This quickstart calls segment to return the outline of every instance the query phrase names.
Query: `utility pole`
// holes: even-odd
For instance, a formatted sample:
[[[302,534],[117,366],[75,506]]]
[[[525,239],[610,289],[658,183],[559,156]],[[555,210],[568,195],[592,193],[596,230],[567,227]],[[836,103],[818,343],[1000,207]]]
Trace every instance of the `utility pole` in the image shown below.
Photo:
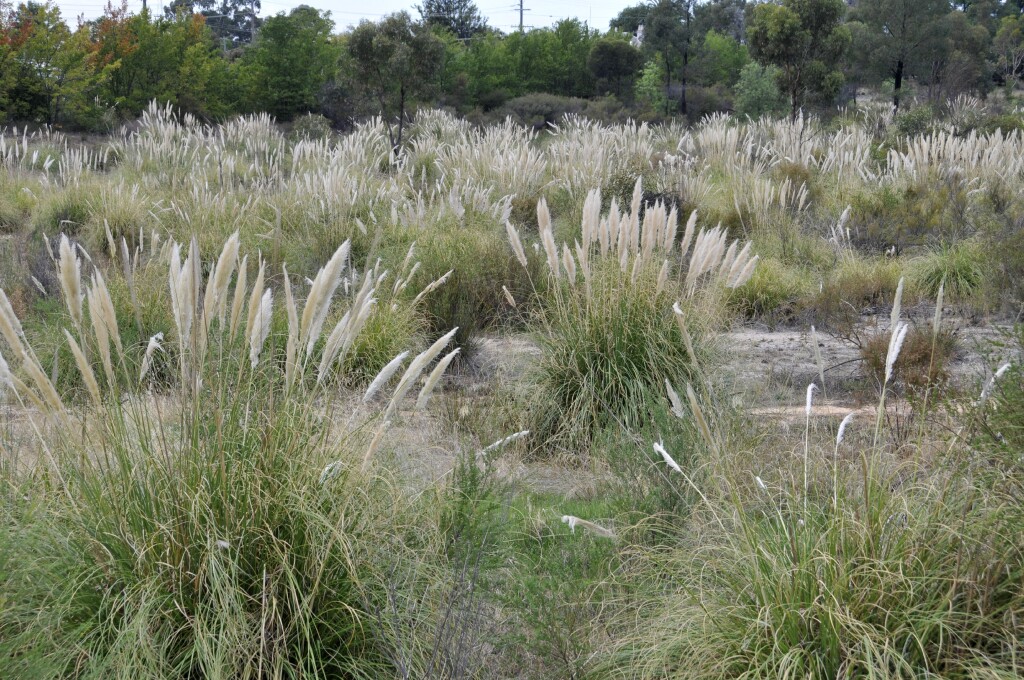
[[[524,28],[524,23],[523,19],[524,9],[524,5],[523,7],[524,0],[519,0],[519,32],[523,34]]]

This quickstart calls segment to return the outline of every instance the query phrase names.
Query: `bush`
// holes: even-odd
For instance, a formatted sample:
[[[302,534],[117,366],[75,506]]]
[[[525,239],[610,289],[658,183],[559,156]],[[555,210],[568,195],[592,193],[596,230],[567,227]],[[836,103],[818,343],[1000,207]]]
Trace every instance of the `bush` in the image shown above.
[[[329,405],[314,381],[290,383],[274,349],[284,344],[271,323],[267,342],[258,331],[248,339],[229,333],[215,306],[165,338],[166,345],[179,345],[180,371],[161,394],[94,384],[91,409],[66,409],[41,367],[13,333],[4,337],[20,347],[32,389],[18,383],[18,398],[31,400],[49,415],[49,426],[34,436],[47,458],[33,463],[30,473],[3,466],[3,487],[20,490],[0,497],[0,677],[128,677],[151,678],[243,677],[261,668],[282,677],[374,677],[408,672],[414,677],[430,677],[432,667],[442,641],[434,636],[443,572],[450,575],[439,534],[437,503],[401,492],[401,485],[369,466],[371,453],[348,430],[337,440]],[[118,333],[117,323],[73,333],[92,355],[103,354],[107,336],[97,328]],[[136,368],[117,351],[113,368],[125,384],[138,382]],[[187,267],[176,289],[190,304],[195,297]],[[85,359],[78,370],[87,385],[92,377]],[[295,361],[301,371],[307,357],[301,347]],[[238,299],[264,299],[256,289]]]
[[[764,66],[757,62],[749,62],[741,71],[735,90],[735,107],[738,114],[756,119],[764,115],[779,115],[785,112],[787,106],[786,101],[777,84],[777,68],[773,66]]]
[[[892,132],[898,137],[917,137],[927,134],[933,130],[937,114],[931,106],[923,105],[899,112],[895,117]]]
[[[801,300],[799,306],[811,322],[819,327],[844,332],[851,331],[863,311],[885,305],[894,297],[903,268],[898,260],[877,258],[847,258],[840,261],[829,277],[822,281],[818,291]]]
[[[77,189],[63,189],[45,199],[38,204],[32,218],[32,224],[34,231],[44,233],[51,236],[62,232],[72,236],[77,234],[88,221],[91,213],[88,196],[85,192]]]
[[[298,140],[322,140],[329,139],[333,134],[332,126],[330,120],[321,114],[308,113],[298,117],[291,123],[290,130],[291,136]]]
[[[0,234],[10,234],[18,231],[24,226],[26,216],[15,202],[9,198],[6,193],[0,191]]]
[[[914,326],[908,331],[901,350],[893,369],[893,377],[890,382],[898,381],[905,385],[912,395],[922,395],[926,389],[944,387],[949,380],[949,366],[959,350],[954,332],[940,328],[936,335],[930,326],[926,327]],[[860,348],[861,357],[864,362],[866,374],[879,386],[884,383],[887,354],[891,335],[887,332],[873,335],[864,342]]]

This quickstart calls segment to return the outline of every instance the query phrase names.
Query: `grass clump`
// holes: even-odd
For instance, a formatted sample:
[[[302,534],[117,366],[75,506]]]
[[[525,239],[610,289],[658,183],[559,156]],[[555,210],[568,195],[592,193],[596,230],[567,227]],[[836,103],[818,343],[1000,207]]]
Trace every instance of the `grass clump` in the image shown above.
[[[550,288],[541,315],[543,353],[535,372],[538,398],[530,402],[531,430],[549,444],[574,454],[586,449],[595,432],[612,425],[633,431],[643,422],[649,406],[663,394],[665,380],[679,384],[693,380],[698,352],[707,351],[695,320],[703,324],[718,289],[737,288],[748,281],[757,263],[748,245],[730,244],[722,228],[696,231],[696,212],[691,215],[677,246],[677,213],[660,202],[646,206],[641,220],[642,183],[637,179],[630,208],[621,214],[614,199],[607,216],[601,217],[601,191],[590,191],[584,204],[580,242],[558,248],[546,202],[537,204],[539,234]],[[509,225],[508,234],[513,251],[524,268],[529,262],[516,230]]]
[[[639,274],[636,281],[626,285],[616,263],[593,269],[590,293],[582,288],[559,291],[545,311],[544,326],[549,330],[541,336],[543,352],[535,369],[538,393],[532,398],[530,419],[536,432],[545,434],[569,450],[589,441],[597,431],[610,427],[635,430],[647,420],[650,405],[664,399],[664,380],[681,385],[694,379],[696,357],[691,357],[673,306],[673,296],[667,291],[657,291],[657,270],[647,269]],[[703,352],[708,349],[698,328],[687,328]]]
[[[766,485],[760,495],[717,508],[697,550],[674,550],[663,567],[677,583],[689,584],[653,606],[648,625],[620,647],[622,675],[636,678],[871,677],[1017,677],[1022,671],[1018,643],[1024,631],[1019,614],[1024,604],[1020,584],[1024,546],[1012,524],[1021,520],[1019,509],[1002,500],[986,500],[985,490],[951,482],[894,491],[893,480],[871,477],[861,480],[864,492],[840,496],[838,504],[820,501],[806,507],[796,491]]]
[[[984,280],[984,259],[977,244],[968,241],[940,247],[923,256],[912,261],[909,269],[910,279],[921,292],[933,298],[937,295],[940,287],[944,285],[945,294],[952,300],[968,300],[978,292]]]
[[[58,266],[68,322],[63,331],[88,401],[72,409],[44,370],[3,293],[0,298],[0,328],[15,369],[4,360],[0,377],[26,409],[36,435],[37,460],[3,469],[5,492],[0,500],[0,602],[0,675],[7,677],[378,677],[405,668],[418,676],[429,659],[431,644],[408,630],[429,630],[433,608],[405,607],[406,602],[431,602],[434,569],[445,565],[429,503],[421,506],[371,464],[387,422],[378,427],[369,445],[347,430],[337,436],[333,407],[323,405],[321,386],[334,361],[340,363],[372,307],[375,274],[368,272],[348,314],[326,334],[323,326],[343,273],[347,244],[319,271],[303,304],[297,305],[287,282],[283,294],[288,328],[275,335],[272,322],[273,289],[268,288],[263,263],[249,286],[237,234],[229,238],[215,264],[201,265],[194,241],[183,263],[179,244],[172,243],[165,259],[173,325],[167,337],[150,340],[140,368],[129,359],[109,290],[97,272],[83,285],[81,259],[65,237],[60,241]],[[385,410],[388,416],[452,336],[447,336],[410,362]],[[163,392],[147,391],[149,363],[162,344],[174,347]],[[424,402],[444,367],[434,369],[418,400]],[[312,354],[324,334],[324,351]]]

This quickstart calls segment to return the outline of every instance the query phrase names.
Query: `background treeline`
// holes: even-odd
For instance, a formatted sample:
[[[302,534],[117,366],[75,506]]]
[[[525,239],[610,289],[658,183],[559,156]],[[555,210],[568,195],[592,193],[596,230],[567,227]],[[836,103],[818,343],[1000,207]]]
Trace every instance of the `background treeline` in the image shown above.
[[[101,18],[71,26],[52,2],[11,4],[0,1],[0,123],[56,124],[75,129],[105,131],[134,118],[155,98],[210,122],[241,113],[265,111],[286,122],[307,113],[322,114],[321,124],[343,127],[356,118],[381,114],[394,123],[393,142],[401,142],[402,121],[418,105],[444,106],[476,120],[511,117],[538,126],[571,111],[609,120],[637,117],[650,120],[680,116],[695,120],[717,110],[749,115],[796,113],[803,108],[827,109],[867,92],[899,105],[909,97],[936,105],[964,93],[986,96],[1001,88],[1009,99],[1024,69],[1024,0],[778,0],[774,2],[661,0],[625,7],[604,34],[573,18],[550,27],[506,34],[490,27],[470,0],[428,0],[415,8],[418,18],[402,12],[338,33],[330,14],[304,5],[269,18],[258,18],[259,2],[177,0],[160,15],[109,5]]]

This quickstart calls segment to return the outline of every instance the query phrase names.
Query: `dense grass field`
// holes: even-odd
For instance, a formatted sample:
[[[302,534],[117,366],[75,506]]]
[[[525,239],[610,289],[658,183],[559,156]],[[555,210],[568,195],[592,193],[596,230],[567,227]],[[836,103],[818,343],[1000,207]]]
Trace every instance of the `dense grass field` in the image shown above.
[[[263,115],[210,127],[157,106],[116,137],[77,139],[52,131],[0,130],[0,678],[1015,678],[1024,674],[1024,383],[1019,316],[1024,300],[1024,135],[990,126],[983,103],[962,98],[926,127],[872,108],[824,121],[707,119],[695,127],[610,126],[573,118],[540,133],[510,123],[479,129],[439,111],[418,112],[402,149],[392,149],[383,123],[371,120],[347,135],[282,128]],[[776,333],[799,339],[790,350],[768,353]]]

